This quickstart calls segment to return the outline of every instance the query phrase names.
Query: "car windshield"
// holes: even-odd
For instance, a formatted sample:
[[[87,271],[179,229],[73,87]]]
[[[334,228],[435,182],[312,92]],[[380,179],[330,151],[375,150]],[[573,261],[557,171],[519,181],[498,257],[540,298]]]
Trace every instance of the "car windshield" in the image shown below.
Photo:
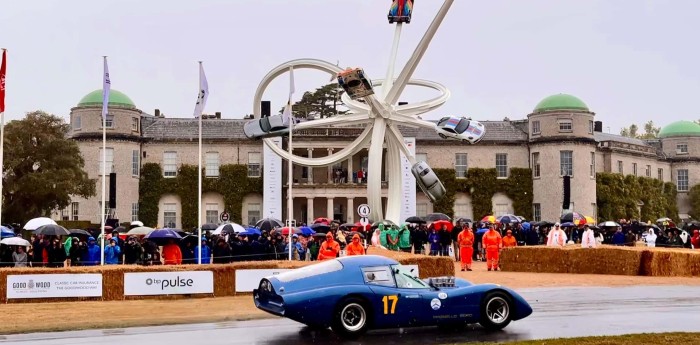
[[[468,126],[469,128],[469,123],[470,121],[466,119],[462,119],[456,127],[455,130],[456,133],[460,134],[467,130]]]
[[[338,260],[329,260],[320,263],[307,266],[283,273],[275,276],[279,281],[284,282],[289,282],[297,280],[311,277],[319,275],[333,272],[341,270],[343,267],[342,263]]]
[[[430,288],[427,284],[414,275],[410,268],[400,265],[393,265],[391,266],[395,276],[398,289],[399,288],[411,288],[415,289]]]

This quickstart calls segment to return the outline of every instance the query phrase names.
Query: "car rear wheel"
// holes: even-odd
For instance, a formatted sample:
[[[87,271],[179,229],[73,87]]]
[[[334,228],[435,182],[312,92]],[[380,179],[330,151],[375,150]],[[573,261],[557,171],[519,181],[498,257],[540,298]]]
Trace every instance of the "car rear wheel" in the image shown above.
[[[510,297],[506,294],[502,292],[491,292],[483,299],[481,307],[481,317],[479,322],[481,326],[490,331],[503,329],[505,327],[512,321],[513,304]]]
[[[346,338],[356,338],[367,331],[369,322],[369,314],[364,302],[362,300],[354,298],[348,298],[339,303],[334,316],[331,328],[340,336]]]
[[[444,134],[440,133],[438,133],[439,135],[442,139],[446,139],[447,138]]]

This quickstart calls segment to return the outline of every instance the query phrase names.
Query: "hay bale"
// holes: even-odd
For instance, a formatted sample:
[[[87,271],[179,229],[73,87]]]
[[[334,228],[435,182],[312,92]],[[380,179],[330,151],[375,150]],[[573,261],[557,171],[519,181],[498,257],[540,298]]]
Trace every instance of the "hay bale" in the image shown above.
[[[624,275],[633,276],[640,275],[642,267],[642,263],[643,251],[631,249],[626,249],[630,247],[602,247],[593,249],[592,248],[578,248],[568,249],[568,272],[578,274],[595,274],[618,275]]]
[[[499,263],[503,271],[527,272],[564,273],[568,273],[569,261],[569,251],[571,250],[553,247],[533,246],[524,246],[504,249],[501,253]]]
[[[650,255],[646,258],[648,261],[645,265],[645,274],[651,276],[665,276],[669,277],[686,276],[696,276],[700,275],[700,254],[695,251],[686,249],[664,248],[649,248]]]
[[[442,276],[455,276],[454,260],[450,257],[445,257],[431,256],[394,251],[373,247],[369,247],[366,254],[373,255],[381,255],[395,260],[404,265],[418,265],[420,278],[424,278]]]

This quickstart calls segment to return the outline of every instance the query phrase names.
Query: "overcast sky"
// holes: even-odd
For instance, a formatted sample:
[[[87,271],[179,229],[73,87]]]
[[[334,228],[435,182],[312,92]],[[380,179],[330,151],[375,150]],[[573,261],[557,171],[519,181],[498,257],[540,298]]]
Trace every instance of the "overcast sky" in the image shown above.
[[[67,117],[71,108],[89,91],[101,88],[102,55],[108,55],[113,88],[129,95],[140,109],[150,114],[157,107],[170,117],[190,117],[196,100],[198,77],[197,61],[203,59],[211,91],[205,113],[222,112],[224,118],[240,118],[252,111],[254,90],[268,70],[286,61],[306,57],[323,59],[344,67],[362,67],[372,79],[384,78],[394,29],[386,20],[390,0],[147,0],[7,0],[0,11],[0,47],[8,48],[7,116],[13,120],[32,110],[39,109]],[[570,93],[582,99],[613,134],[628,123],[651,120],[660,125],[681,119],[694,120],[700,118],[696,100],[700,94],[700,49],[698,43],[700,0],[510,0],[480,1],[456,0],[413,77],[441,82],[451,90],[453,96],[444,106],[424,118],[435,118],[446,114],[463,115],[483,120],[523,119],[543,97],[556,93]],[[398,62],[397,74],[440,7],[442,0],[417,0],[412,23],[404,28]],[[330,77],[320,72],[296,71],[297,100],[303,91],[327,83]],[[275,111],[286,101],[288,80],[280,77],[265,94]],[[434,96],[433,92],[410,88],[401,100],[417,101]]]

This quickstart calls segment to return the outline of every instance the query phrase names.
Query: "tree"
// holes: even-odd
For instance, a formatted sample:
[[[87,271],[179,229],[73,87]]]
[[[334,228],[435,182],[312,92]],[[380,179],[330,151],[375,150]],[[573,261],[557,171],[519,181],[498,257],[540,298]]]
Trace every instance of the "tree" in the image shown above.
[[[72,195],[87,198],[95,195],[96,180],[88,178],[87,173],[83,170],[84,162],[76,142],[66,137],[70,127],[62,118],[40,111],[27,113],[25,119],[10,121],[5,127],[4,158],[3,220],[7,222],[23,223],[34,217],[49,216],[53,210],[66,208],[70,203]]]
[[[348,112],[343,103],[341,97],[344,91],[339,87],[337,83],[331,83],[318,88],[315,91],[305,92],[300,100],[293,105],[293,113],[296,118],[305,118],[309,117],[322,118],[345,114]],[[282,107],[280,114],[285,110]]]
[[[700,183],[691,188],[689,192],[689,196],[691,207],[690,216],[694,219],[700,219]]]
[[[633,124],[628,127],[623,128],[620,133],[620,135],[627,137],[636,138],[638,129],[637,125]]]
[[[660,131],[660,127],[655,127],[653,121],[648,121],[644,126],[645,134],[639,134],[638,132],[639,128],[636,124],[632,124],[628,127],[623,128],[620,132],[620,135],[627,137],[633,138],[646,139],[655,139]]]

